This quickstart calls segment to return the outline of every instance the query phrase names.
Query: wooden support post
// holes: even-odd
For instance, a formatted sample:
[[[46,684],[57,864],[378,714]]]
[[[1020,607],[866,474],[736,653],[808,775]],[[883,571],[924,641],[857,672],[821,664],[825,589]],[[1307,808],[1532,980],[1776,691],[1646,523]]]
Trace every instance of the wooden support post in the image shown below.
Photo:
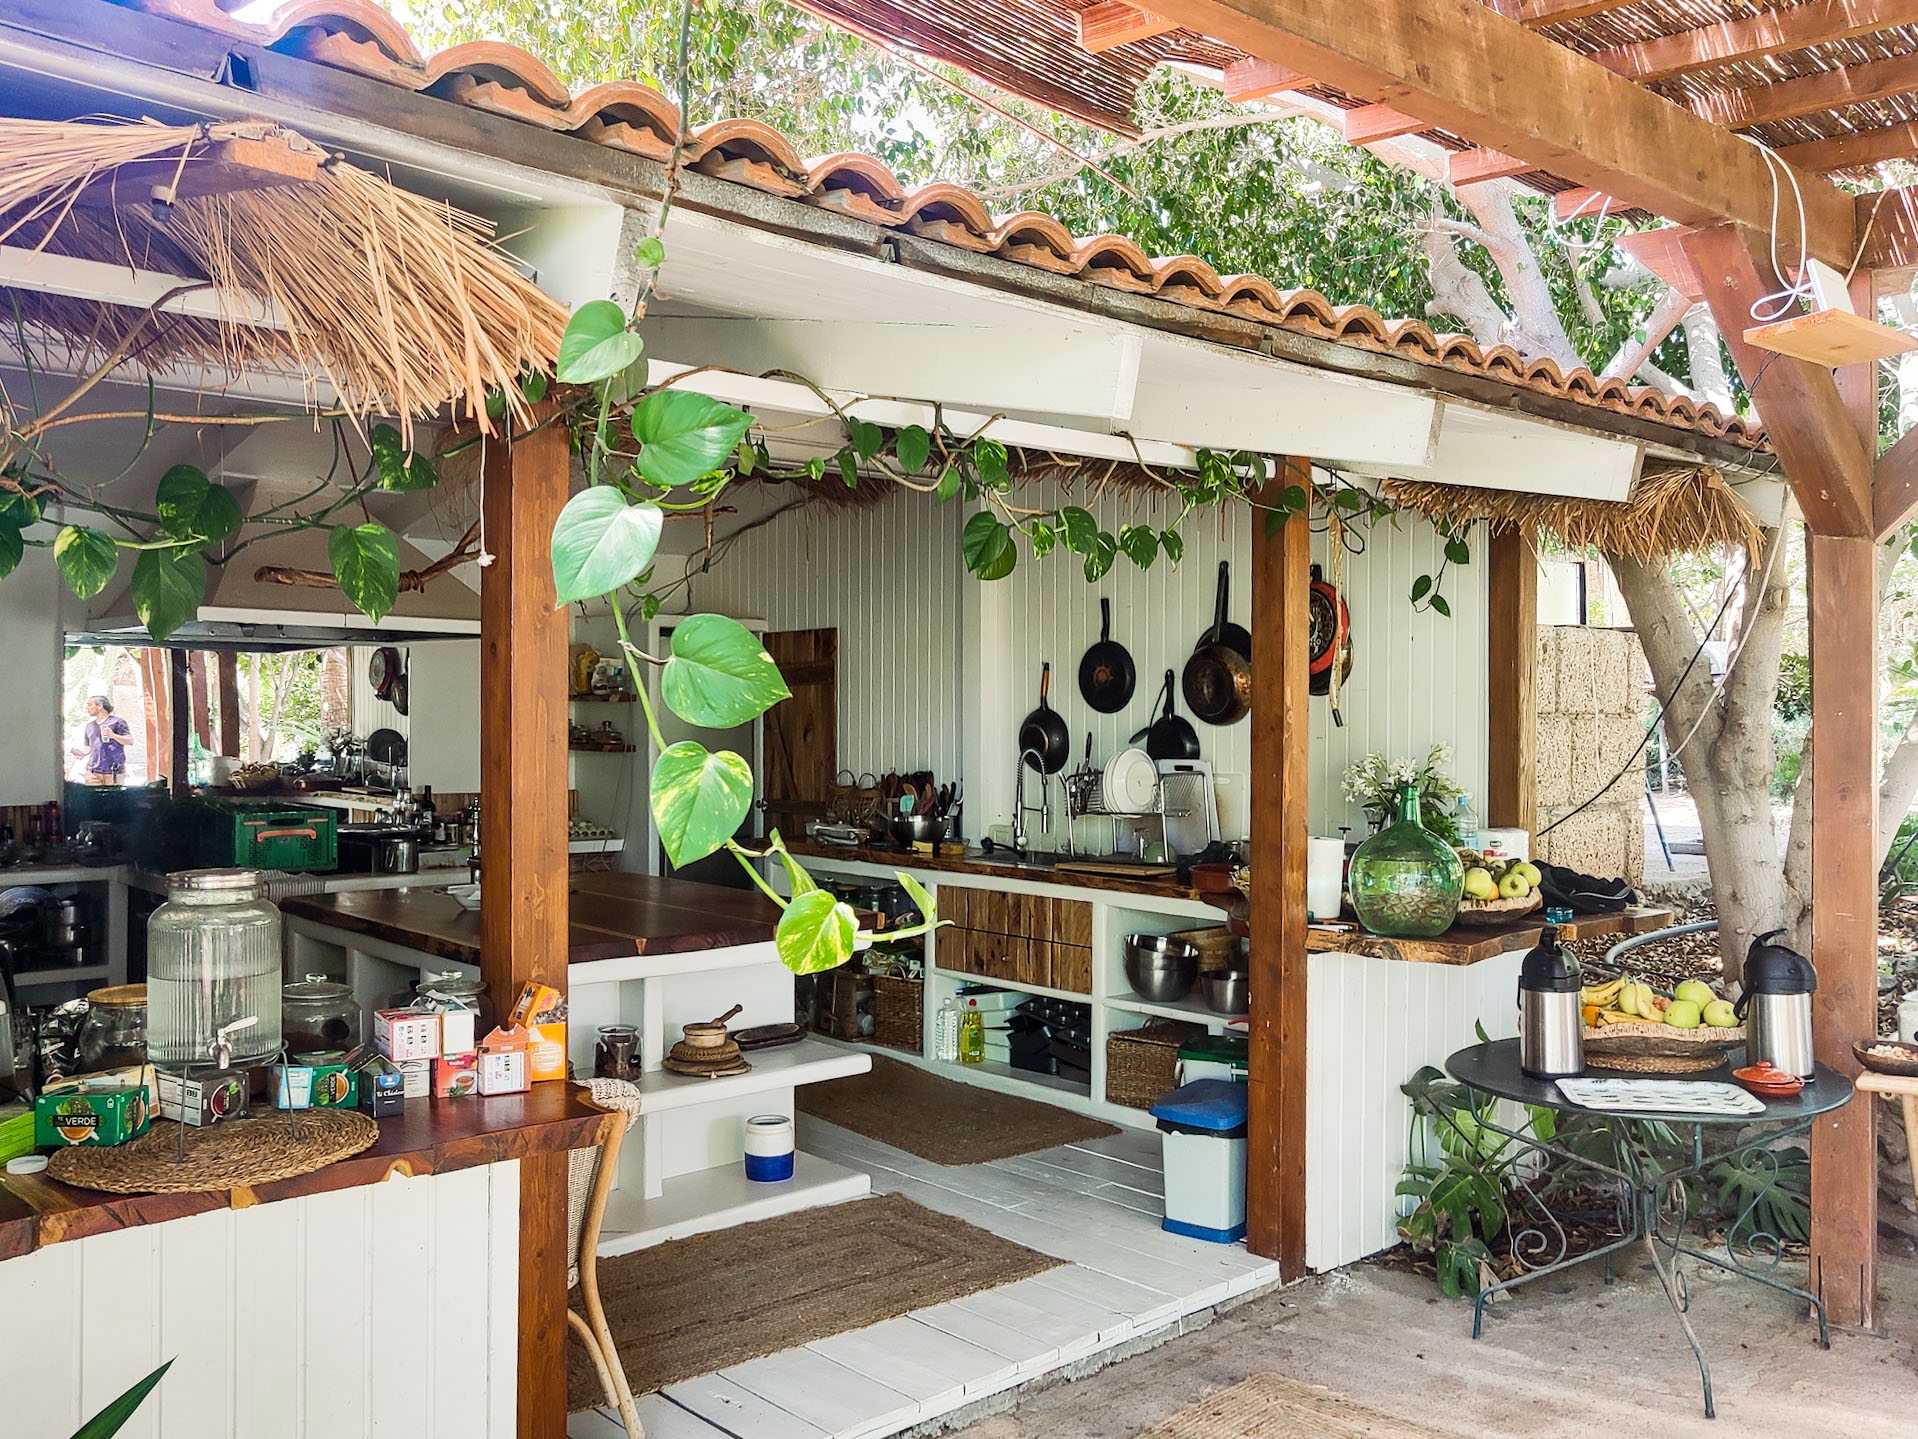
[[[192,732],[203,748],[210,753],[213,749],[209,684],[206,652],[192,650],[188,655],[188,675],[192,717]]]
[[[1305,907],[1309,698],[1309,528],[1301,515],[1272,527],[1266,521],[1282,512],[1255,509],[1252,569],[1254,699],[1250,759],[1251,829],[1249,862],[1256,881],[1251,904],[1251,994],[1247,1245],[1256,1254],[1278,1260],[1285,1280],[1301,1278],[1305,1269],[1307,968]],[[1265,494],[1274,496],[1290,485],[1310,486],[1310,461],[1288,458]]]
[[[169,776],[171,793],[175,799],[188,797],[191,786],[188,739],[190,724],[190,708],[188,652],[182,649],[169,649],[167,653],[169,680]]]
[[[493,563],[481,570],[481,738],[482,976],[502,1012],[526,982],[536,980],[565,991],[567,983],[567,613],[555,605],[550,534],[569,490],[566,430],[551,423],[509,444],[488,439],[484,454],[482,507]],[[521,1159],[519,1284],[518,1433],[522,1439],[564,1439],[566,1427],[567,1157],[562,1153]]]
[[[1489,766],[1484,821],[1488,827],[1517,827],[1536,834],[1537,704],[1536,684],[1538,567],[1532,531],[1511,529],[1492,536],[1488,548],[1488,739],[1494,762]]]
[[[220,733],[218,753],[237,759],[241,753],[241,717],[236,653],[221,650],[216,657],[215,689],[218,699]]]

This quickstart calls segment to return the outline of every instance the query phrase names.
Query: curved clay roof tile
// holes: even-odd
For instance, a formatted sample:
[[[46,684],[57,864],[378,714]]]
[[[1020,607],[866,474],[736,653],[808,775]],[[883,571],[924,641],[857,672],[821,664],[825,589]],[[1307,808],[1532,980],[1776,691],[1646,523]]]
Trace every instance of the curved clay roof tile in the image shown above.
[[[1483,352],[1479,366],[1488,373],[1501,372],[1508,378],[1522,383],[1527,378],[1528,368],[1525,358],[1509,345],[1501,344]]]
[[[801,179],[809,171],[805,161],[779,131],[757,121],[739,117],[713,122],[696,130],[686,154],[686,161],[712,173],[703,161],[743,160],[771,167],[794,179]]]
[[[1337,306],[1336,313],[1336,332],[1343,338],[1359,338],[1382,347],[1389,346],[1390,334],[1385,321],[1376,310],[1364,305]]]
[[[965,187],[947,182],[933,182],[915,188],[904,196],[901,206],[901,220],[924,218],[962,225],[983,240],[993,228],[993,219],[985,202],[977,193]]]
[[[1262,276],[1246,274],[1238,274],[1223,278],[1219,302],[1222,307],[1247,318],[1263,320],[1282,311],[1283,303],[1279,290],[1271,281]]]
[[[1062,223],[1044,212],[1024,211],[1002,219],[986,237],[993,253],[1015,262],[1028,264],[1059,274],[1075,274],[1078,269],[1074,239]]]
[[[679,130],[678,108],[654,87],[631,81],[613,81],[592,86],[576,95],[566,107],[571,129],[578,130],[594,119],[605,125],[620,124],[653,131],[664,143],[669,153]]]
[[[812,162],[806,174],[807,203],[880,225],[893,225],[899,218],[898,206],[906,192],[890,169],[873,157],[849,151]]]
[[[423,58],[405,28],[385,9],[369,0],[292,0],[274,7],[269,18],[264,21],[276,45],[303,31],[343,36],[362,45],[374,45],[391,60],[407,67],[423,67]],[[241,8],[236,14],[249,17],[261,9],[256,5]]]
[[[1137,243],[1125,237],[1112,234],[1102,234],[1083,241],[1074,249],[1073,258],[1078,273],[1084,278],[1112,287],[1136,293],[1149,293],[1158,287],[1151,260]]]
[[[571,102],[570,92],[541,60],[516,46],[495,41],[477,41],[459,44],[436,53],[425,62],[428,86],[434,86],[451,77],[470,76],[476,81],[492,83],[524,93],[542,104],[563,112]]]
[[[1224,292],[1225,282],[1208,263],[1192,255],[1180,255],[1152,261],[1156,290],[1163,295],[1169,288],[1198,293],[1208,305],[1213,302]]]

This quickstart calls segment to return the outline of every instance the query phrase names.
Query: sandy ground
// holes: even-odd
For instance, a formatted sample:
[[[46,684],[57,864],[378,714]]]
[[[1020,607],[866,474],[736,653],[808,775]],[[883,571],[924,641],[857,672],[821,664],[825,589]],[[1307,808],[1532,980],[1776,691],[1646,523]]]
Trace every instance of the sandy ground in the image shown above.
[[[1363,1264],[1267,1294],[1182,1337],[1079,1380],[1026,1393],[1014,1409],[977,1420],[960,1432],[971,1439],[1123,1439],[1210,1392],[1265,1369],[1324,1386],[1444,1435],[1510,1439],[1633,1439],[1643,1436],[1839,1439],[1918,1434],[1918,1265],[1887,1259],[1880,1272],[1882,1334],[1835,1330],[1831,1352],[1817,1347],[1815,1328],[1788,1297],[1703,1268],[1692,1280],[1692,1317],[1713,1367],[1719,1418],[1705,1419],[1693,1356],[1648,1264],[1641,1260],[1608,1289],[1597,1263],[1544,1281],[1490,1308],[1483,1340],[1472,1341],[1470,1305],[1444,1299],[1421,1277]]]

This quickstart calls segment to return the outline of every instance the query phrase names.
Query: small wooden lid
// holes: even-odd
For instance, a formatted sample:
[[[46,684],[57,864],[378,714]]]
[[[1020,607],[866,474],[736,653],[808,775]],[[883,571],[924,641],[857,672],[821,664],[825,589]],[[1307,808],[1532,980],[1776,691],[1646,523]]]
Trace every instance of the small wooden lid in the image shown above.
[[[91,1005],[106,1007],[144,1007],[147,1003],[147,986],[143,984],[128,984],[96,989],[88,992],[87,999]]]

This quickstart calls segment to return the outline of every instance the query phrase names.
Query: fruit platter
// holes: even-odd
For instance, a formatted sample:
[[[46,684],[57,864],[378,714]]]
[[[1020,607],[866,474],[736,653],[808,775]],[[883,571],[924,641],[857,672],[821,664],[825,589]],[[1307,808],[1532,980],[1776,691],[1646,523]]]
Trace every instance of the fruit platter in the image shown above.
[[[1626,974],[1607,983],[1583,987],[1580,992],[1584,1053],[1587,1063],[1601,1068],[1654,1073],[1699,1072],[1719,1067],[1746,1036],[1731,1003],[1701,979],[1685,979],[1670,996]]]
[[[1464,867],[1463,894],[1455,921],[1461,924],[1491,924],[1519,917],[1539,907],[1542,902],[1538,887],[1543,874],[1529,861],[1489,857],[1471,849],[1459,849],[1458,854]]]

